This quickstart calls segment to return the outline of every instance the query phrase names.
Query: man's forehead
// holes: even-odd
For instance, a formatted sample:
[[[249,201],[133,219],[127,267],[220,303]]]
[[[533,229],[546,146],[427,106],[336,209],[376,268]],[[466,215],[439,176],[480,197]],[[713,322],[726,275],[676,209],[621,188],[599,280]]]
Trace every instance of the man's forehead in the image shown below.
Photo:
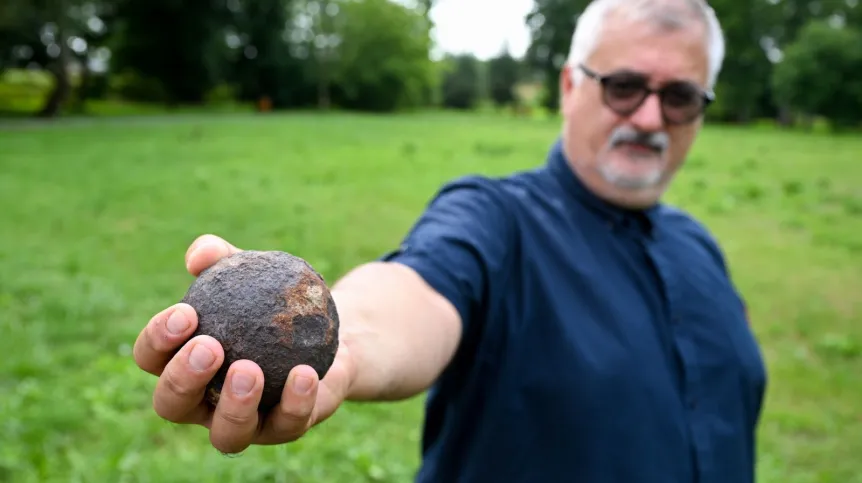
[[[702,11],[690,0],[623,0],[608,9],[604,21],[605,25],[625,23],[632,24],[646,24],[662,30],[672,31],[687,28],[693,25],[703,25],[705,18]]]
[[[631,17],[620,14],[616,14],[607,18],[596,41],[599,47],[604,44],[611,45],[617,48],[625,46],[633,46],[642,45],[646,42],[655,42],[673,39],[674,43],[690,44],[699,48],[706,46],[707,36],[707,30],[704,23],[695,21],[692,17],[685,21],[676,22],[671,15],[661,15],[657,17]]]
[[[623,18],[609,19],[597,40],[596,48],[587,62],[596,68],[613,70],[620,69],[640,71],[665,80],[685,78],[699,83],[705,82],[708,68],[708,59],[706,29],[702,23],[694,22],[674,28],[665,28],[646,19]]]
[[[609,7],[607,12],[610,14],[622,14],[637,17],[645,15],[657,14],[660,16],[664,14],[677,17],[690,16],[699,17],[703,18],[703,7],[707,4],[701,0],[619,0]]]

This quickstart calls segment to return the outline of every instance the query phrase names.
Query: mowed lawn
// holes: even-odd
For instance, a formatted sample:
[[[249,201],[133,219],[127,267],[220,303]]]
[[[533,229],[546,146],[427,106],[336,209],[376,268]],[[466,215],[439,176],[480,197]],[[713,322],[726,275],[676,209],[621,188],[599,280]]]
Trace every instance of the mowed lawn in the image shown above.
[[[152,314],[179,300],[192,280],[183,267],[185,247],[200,233],[217,233],[243,248],[286,250],[305,257],[331,282],[352,267],[394,248],[437,188],[448,179],[467,173],[499,174],[539,165],[559,130],[555,122],[438,114],[395,117],[296,114],[265,116],[199,117],[63,123],[52,126],[0,130],[0,482],[314,482],[409,481],[419,463],[423,398],[393,404],[350,404],[299,442],[283,447],[254,447],[239,456],[222,456],[209,445],[206,430],[162,422],[150,408],[155,378],[135,368],[130,345]],[[862,137],[777,132],[772,130],[710,127],[704,131],[668,199],[704,220],[723,244],[736,281],[750,304],[752,322],[768,359],[770,384],[759,440],[759,481],[769,483],[862,482]]]

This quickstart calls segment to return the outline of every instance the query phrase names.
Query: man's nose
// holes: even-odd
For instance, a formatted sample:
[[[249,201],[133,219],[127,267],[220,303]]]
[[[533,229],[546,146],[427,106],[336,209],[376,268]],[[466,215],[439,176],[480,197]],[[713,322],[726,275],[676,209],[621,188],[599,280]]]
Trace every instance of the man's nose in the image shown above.
[[[644,101],[637,111],[630,116],[630,122],[641,131],[648,132],[656,131],[662,129],[664,121],[661,109],[661,102],[658,96],[654,94],[650,94]]]

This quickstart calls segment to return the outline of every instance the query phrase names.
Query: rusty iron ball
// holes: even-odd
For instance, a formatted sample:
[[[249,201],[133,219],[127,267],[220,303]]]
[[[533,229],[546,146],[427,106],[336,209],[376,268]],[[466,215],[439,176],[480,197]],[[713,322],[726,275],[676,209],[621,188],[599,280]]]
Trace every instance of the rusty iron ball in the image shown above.
[[[259,364],[264,374],[263,394],[258,409],[265,414],[279,403],[289,372],[297,365],[310,365],[323,379],[333,362],[339,342],[339,319],[334,302],[323,278],[303,259],[281,251],[243,251],[224,258],[201,273],[189,288],[182,301],[196,310],[199,322],[193,337],[206,334],[221,342],[225,355],[224,362],[208,386],[205,398],[210,405],[217,405],[229,366],[237,360],[249,360]]]

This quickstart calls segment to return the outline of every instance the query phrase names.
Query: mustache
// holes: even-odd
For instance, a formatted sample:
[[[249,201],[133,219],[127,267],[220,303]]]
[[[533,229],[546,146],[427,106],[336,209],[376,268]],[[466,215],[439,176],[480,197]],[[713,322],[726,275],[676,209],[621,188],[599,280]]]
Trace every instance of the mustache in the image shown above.
[[[609,147],[614,148],[622,144],[638,144],[647,146],[658,152],[663,152],[668,148],[670,139],[668,134],[663,132],[642,132],[628,126],[621,126],[612,132],[609,142]]]

